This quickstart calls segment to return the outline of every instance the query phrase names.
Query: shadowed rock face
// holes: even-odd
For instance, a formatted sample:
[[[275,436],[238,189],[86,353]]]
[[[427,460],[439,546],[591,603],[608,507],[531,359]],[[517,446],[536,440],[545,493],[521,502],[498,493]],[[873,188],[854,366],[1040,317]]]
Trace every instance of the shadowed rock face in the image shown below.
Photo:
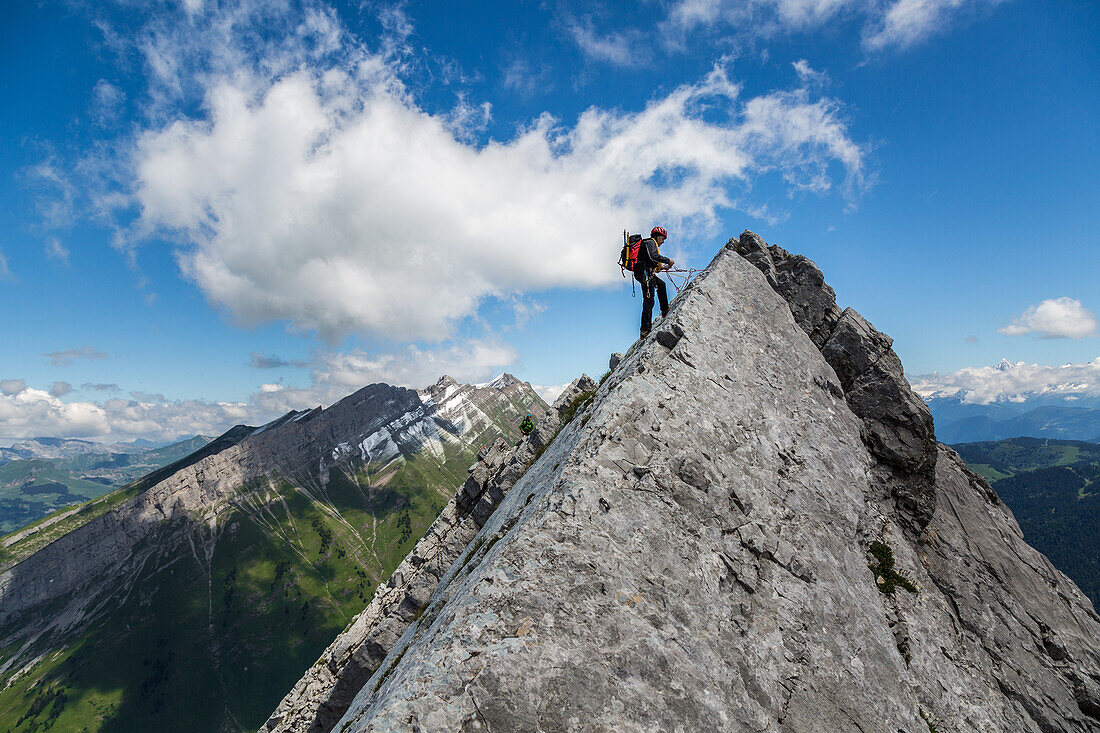
[[[928,731],[930,724],[951,731],[1100,731],[1100,620],[1079,590],[1024,541],[1008,509],[950,450],[934,443],[927,415],[906,385],[889,340],[852,311],[839,311],[817,268],[747,234],[725,246],[705,272],[682,292],[652,335],[634,345],[599,389],[510,490],[425,601],[333,729],[343,731],[438,730],[623,730]],[[870,567],[871,545],[888,548],[896,571],[920,589],[884,594]]]

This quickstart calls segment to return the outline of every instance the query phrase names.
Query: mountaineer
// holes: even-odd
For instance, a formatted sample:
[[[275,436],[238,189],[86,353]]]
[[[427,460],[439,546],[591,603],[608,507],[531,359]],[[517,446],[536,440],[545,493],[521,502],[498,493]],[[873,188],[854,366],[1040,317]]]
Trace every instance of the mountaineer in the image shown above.
[[[641,285],[643,296],[641,319],[640,337],[644,338],[651,330],[655,291],[660,303],[662,317],[667,315],[669,308],[665,282],[655,274],[663,267],[668,268],[674,264],[673,260],[659,254],[659,248],[667,238],[667,232],[663,227],[655,226],[651,232],[651,236],[641,241],[636,262],[634,263],[633,272],[634,277]]]
[[[529,436],[534,429],[535,423],[531,414],[527,413],[520,425],[520,430],[524,436]]]

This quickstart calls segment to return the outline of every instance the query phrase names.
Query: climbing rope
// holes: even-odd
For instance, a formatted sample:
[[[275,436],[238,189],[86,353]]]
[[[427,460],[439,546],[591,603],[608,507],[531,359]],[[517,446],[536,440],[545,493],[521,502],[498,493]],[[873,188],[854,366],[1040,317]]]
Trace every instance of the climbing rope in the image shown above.
[[[662,269],[659,274],[667,274],[670,281],[676,289],[678,295],[691,279],[702,270],[692,268],[686,269]],[[679,282],[676,281],[679,277]]]

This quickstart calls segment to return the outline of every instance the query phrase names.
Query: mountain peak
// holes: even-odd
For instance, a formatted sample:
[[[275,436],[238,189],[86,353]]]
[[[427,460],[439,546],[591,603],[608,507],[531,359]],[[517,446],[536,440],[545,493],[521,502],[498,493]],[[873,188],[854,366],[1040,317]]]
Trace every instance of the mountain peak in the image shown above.
[[[509,373],[505,372],[485,383],[476,385],[480,388],[485,387],[501,390],[514,385],[524,384],[521,380]]]
[[[854,721],[874,721],[875,730],[923,730],[931,724],[953,730],[1093,730],[1100,721],[1100,620],[1076,586],[1024,542],[1010,512],[952,450],[936,443],[927,408],[908,386],[890,340],[852,309],[840,309],[817,266],[748,232],[730,241],[680,295],[650,336],[637,342],[598,389],[570,398],[571,419],[517,478],[460,557],[433,583],[404,587],[405,576],[390,583],[391,603],[412,624],[402,635],[382,617],[360,618],[354,627],[363,640],[388,640],[367,671],[300,686],[314,696],[337,695],[348,708],[317,730],[465,729],[518,730],[586,728],[600,730],[850,730]],[[303,732],[322,719],[284,707],[268,728]],[[414,568],[443,540],[430,534],[409,557]],[[355,648],[338,639],[334,654]]]

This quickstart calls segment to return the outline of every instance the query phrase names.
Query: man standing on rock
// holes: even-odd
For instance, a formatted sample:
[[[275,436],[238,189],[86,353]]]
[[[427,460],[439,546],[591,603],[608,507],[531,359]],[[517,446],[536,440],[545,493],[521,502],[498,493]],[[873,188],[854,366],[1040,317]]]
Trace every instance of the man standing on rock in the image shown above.
[[[643,296],[640,337],[644,338],[651,330],[655,291],[660,303],[662,317],[666,315],[669,309],[665,282],[655,275],[661,264],[668,268],[675,264],[673,260],[659,254],[659,248],[667,238],[667,231],[662,227],[656,226],[652,229],[650,238],[643,239],[640,245],[637,261],[633,270],[634,277],[641,285]]]

